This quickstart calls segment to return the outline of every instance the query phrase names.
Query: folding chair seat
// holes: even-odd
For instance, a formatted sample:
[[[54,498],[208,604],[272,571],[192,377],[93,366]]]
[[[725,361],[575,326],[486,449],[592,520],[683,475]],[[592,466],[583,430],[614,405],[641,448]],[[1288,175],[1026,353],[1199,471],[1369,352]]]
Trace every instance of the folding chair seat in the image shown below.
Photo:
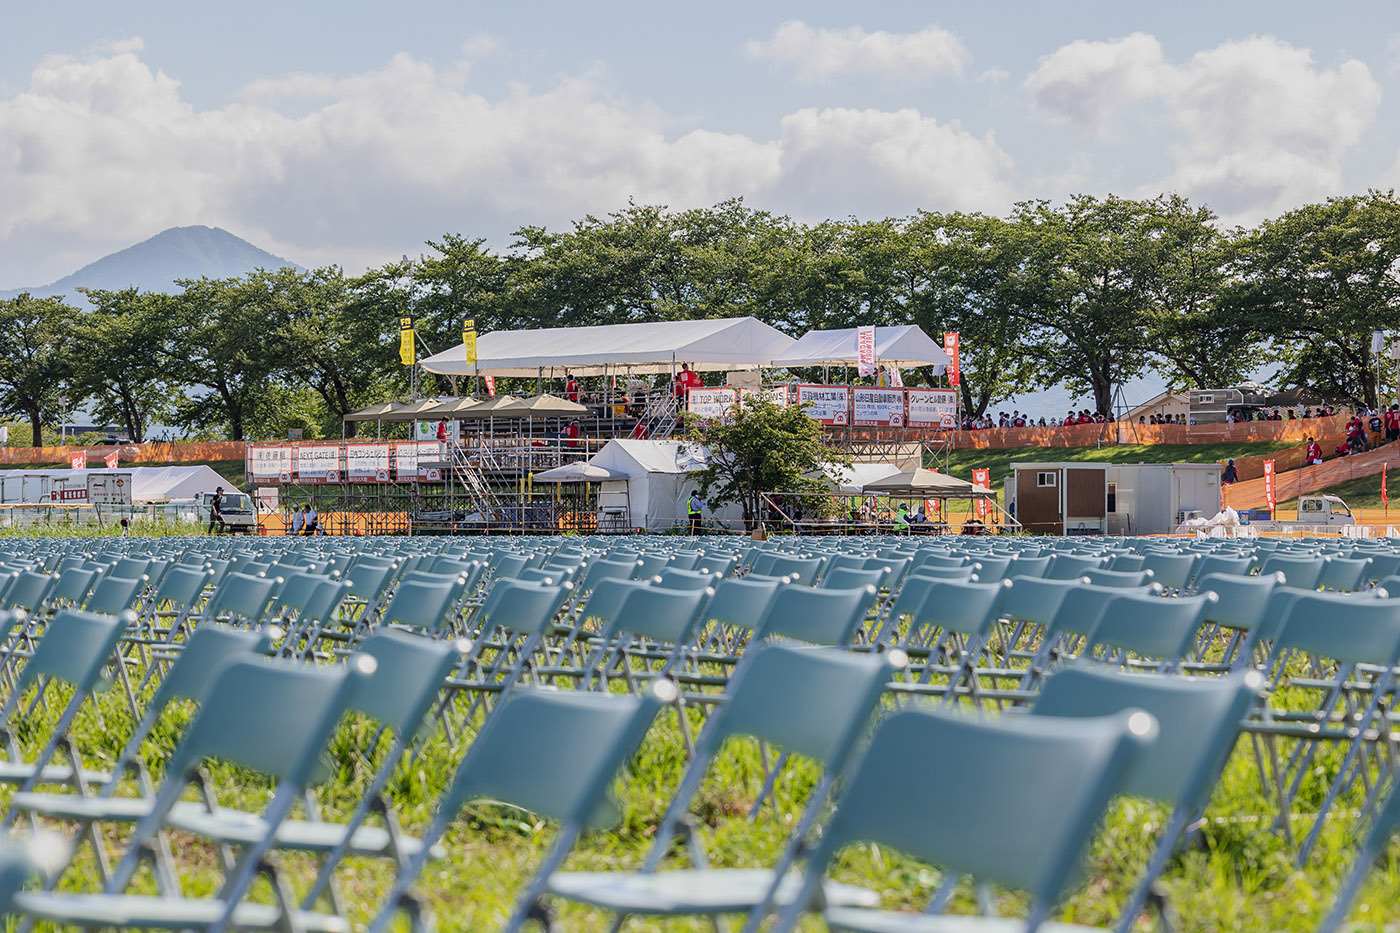
[[[600,828],[617,821],[619,812],[609,793],[618,772],[638,749],[665,697],[668,701],[674,691],[668,683],[664,688],[636,697],[588,692],[558,692],[521,689],[508,696],[484,725],[464,757],[423,838],[423,848],[398,872],[384,907],[369,929],[374,933],[388,929],[409,890],[427,862],[429,847],[436,845],[465,804],[479,800],[499,802],[543,816],[562,824],[542,861],[524,888],[504,929],[518,931],[533,914],[549,877],[558,869],[585,828]]]
[[[591,904],[615,912],[617,925],[631,916],[717,915],[746,912],[760,902],[776,878],[786,878],[778,898],[790,897],[797,878],[787,875],[793,859],[785,856],[774,868],[711,868],[705,860],[692,856],[692,868],[672,869],[662,867],[721,753],[735,741],[754,738],[782,752],[766,776],[749,816],[759,820],[765,800],[772,796],[774,813],[801,808],[789,837],[798,840],[807,834],[826,807],[832,788],[878,703],[883,684],[891,669],[885,659],[854,655],[833,649],[766,645],[757,647],[740,663],[725,693],[725,701],[708,720],[640,869],[632,871],[557,872],[549,876],[545,889],[555,897]],[[819,764],[822,774],[804,801],[796,800],[779,808],[774,789],[790,754]],[[874,903],[874,896],[843,885],[825,885],[824,896],[832,903]],[[692,852],[703,851],[703,840],[691,835]]]
[[[236,657],[217,668],[196,716],[170,760],[164,781],[137,822],[126,848],[102,894],[27,892],[17,905],[27,917],[71,925],[89,924],[94,916],[105,918],[95,925],[107,925],[119,917],[135,926],[161,928],[228,927],[269,851],[276,845],[276,832],[306,790],[326,777],[320,755],[353,695],[358,679],[373,670],[374,662],[364,657],[351,664],[325,668],[279,665]],[[163,829],[188,784],[205,760],[215,758],[271,776],[276,783],[267,807],[255,821],[235,861],[225,864],[224,880],[215,899],[124,894],[149,848],[164,849]],[[271,922],[283,928],[290,924],[291,904],[283,903],[271,909]],[[178,891],[178,879],[157,874],[163,891]]]
[[[1085,576],[1090,583],[1098,586],[1111,587],[1139,588],[1152,583],[1154,572],[1149,570],[1121,571],[1093,569],[1085,572]]]
[[[967,917],[941,917],[962,875],[1026,890],[1031,895],[1026,930],[1035,930],[1048,917],[1074,874],[1099,818],[1155,736],[1155,722],[1142,711],[1101,718],[974,721],[931,712],[909,710],[891,715],[881,723],[846,784],[831,820],[810,853],[798,892],[782,910],[773,930],[790,933],[807,910],[821,909],[828,929],[846,931],[922,931],[975,930],[982,926]],[[872,908],[822,905],[818,894],[827,870],[838,852],[861,841],[900,851],[945,869],[941,884],[923,915],[888,912]],[[946,801],[950,806],[910,807],[908,793],[889,793],[890,787],[900,787],[922,799]],[[771,898],[751,912],[748,929],[756,931],[772,905]],[[999,918],[984,924],[989,931],[1016,928]]]

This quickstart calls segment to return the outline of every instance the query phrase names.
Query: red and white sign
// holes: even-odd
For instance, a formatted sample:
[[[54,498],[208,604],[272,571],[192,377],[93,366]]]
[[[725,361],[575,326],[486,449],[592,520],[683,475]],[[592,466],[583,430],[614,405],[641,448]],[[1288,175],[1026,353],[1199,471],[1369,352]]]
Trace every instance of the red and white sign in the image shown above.
[[[484,377],[484,378],[489,396],[494,398],[496,395],[495,380],[494,376],[488,375]]]
[[[1266,503],[1271,513],[1276,509],[1275,476],[1275,460],[1265,460],[1263,465],[1264,473],[1264,488]]]
[[[731,412],[738,402],[738,391],[731,387],[719,387],[715,388],[691,388],[686,396],[687,410],[693,416],[708,418],[722,418]]]
[[[786,384],[762,389],[744,388],[739,388],[739,404],[741,408],[752,398],[760,395],[771,403],[785,409],[789,404],[789,388]]]
[[[807,385],[798,385],[798,405],[805,406],[808,416],[826,425],[846,426],[849,422],[850,390],[847,386]]]
[[[88,491],[85,485],[82,487],[76,487],[56,488],[51,490],[50,497],[50,501],[55,502],[64,502],[87,501],[88,497]]]
[[[118,468],[119,462],[119,450],[113,450],[104,458],[104,462],[107,469],[114,469]]]
[[[296,462],[296,472],[299,483],[337,482],[340,474],[340,446],[315,445],[299,447]]]
[[[346,449],[346,474],[349,482],[360,482],[383,481],[388,479],[390,460],[390,444],[347,444]]]
[[[959,332],[944,333],[944,349],[949,358],[949,362],[947,366],[947,374],[950,385],[955,386],[960,383]]]
[[[900,389],[854,387],[853,391],[852,424],[859,426],[887,426],[902,427],[904,423],[904,392]]]
[[[888,378],[888,384],[890,387],[901,388],[904,386],[900,369],[896,366],[891,365],[885,367]]]
[[[255,447],[250,448],[249,459],[249,469],[254,482],[281,482],[286,483],[291,481],[294,461],[294,447]]]
[[[402,482],[411,482],[417,480],[432,480],[441,478],[441,470],[419,465],[440,461],[441,455],[437,442],[414,442],[398,443],[393,445],[394,473],[396,480]]]
[[[973,483],[979,486],[990,488],[990,471],[986,468],[972,470]],[[984,519],[990,513],[991,507],[987,499],[976,499],[975,504],[976,515],[980,519]]]
[[[875,375],[877,371],[876,342],[876,328],[872,326],[857,327],[857,335],[856,333],[858,374],[862,377],[867,377]]]
[[[70,454],[70,468],[76,470],[85,469],[87,456],[85,451],[78,451]]]
[[[908,389],[907,393],[908,397],[908,424],[913,427],[940,427],[950,429],[955,427],[957,401],[955,389]]]

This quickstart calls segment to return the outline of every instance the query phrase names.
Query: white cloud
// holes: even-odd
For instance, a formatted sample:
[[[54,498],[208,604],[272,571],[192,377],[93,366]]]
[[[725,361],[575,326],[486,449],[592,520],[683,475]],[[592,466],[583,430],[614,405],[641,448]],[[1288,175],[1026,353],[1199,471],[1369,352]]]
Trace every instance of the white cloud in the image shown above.
[[[1158,121],[1168,129],[1171,170],[1141,190],[1177,190],[1209,203],[1229,220],[1250,221],[1342,190],[1342,157],[1360,142],[1363,132],[1373,122],[1380,100],[1380,88],[1365,64],[1351,59],[1332,69],[1319,68],[1309,52],[1272,37],[1252,37],[1201,51],[1179,65],[1166,61],[1156,38],[1137,33],[1110,42],[1075,42],[1044,58],[1024,82],[1036,112],[1046,119],[1093,127],[1104,135],[1136,116]]]
[[[151,68],[133,50],[47,58],[34,70],[27,90],[0,101],[0,189],[7,197],[0,219],[0,286],[43,284],[106,251],[179,224],[218,224],[305,265],[339,261],[353,270],[393,258],[448,230],[497,238],[525,223],[561,224],[584,213],[616,210],[631,197],[683,209],[742,194],[767,207],[809,218],[944,206],[1000,210],[1010,203],[1009,160],[990,133],[981,137],[913,111],[805,109],[778,120],[769,139],[684,125],[655,108],[619,101],[591,78],[567,78],[539,91],[519,84],[493,99],[472,90],[464,62],[440,70],[403,53],[375,71],[339,78],[296,74],[252,82],[222,107],[198,111],[182,98],[178,80]]]
[[[956,34],[934,26],[912,33],[900,34],[883,31],[868,32],[856,26],[840,29],[812,28],[800,20],[783,23],[767,41],[752,40],[745,45],[749,57],[793,70],[800,81],[820,82],[840,75],[862,74],[897,80],[919,80],[939,74],[961,75],[971,58],[968,49]]]

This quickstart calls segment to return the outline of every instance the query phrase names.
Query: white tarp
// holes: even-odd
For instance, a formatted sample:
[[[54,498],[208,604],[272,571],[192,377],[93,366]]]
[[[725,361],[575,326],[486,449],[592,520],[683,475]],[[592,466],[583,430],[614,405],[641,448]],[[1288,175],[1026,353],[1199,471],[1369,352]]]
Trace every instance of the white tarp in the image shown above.
[[[630,440],[611,440],[587,461],[592,466],[602,468],[627,479],[601,483],[600,496],[625,492],[629,513],[629,527],[660,530],[684,523],[687,513],[687,500],[691,491],[699,487],[688,474],[705,466],[704,450],[674,441]],[[704,510],[705,519],[739,522],[743,515],[738,505],[728,505],[716,510],[707,504]]]
[[[801,337],[787,350],[772,359],[772,366],[788,368],[833,365],[856,366],[858,362],[857,327],[836,330],[811,331]],[[875,328],[876,359],[879,364],[907,368],[918,366],[946,367],[949,359],[941,346],[915,325]]]
[[[542,367],[546,376],[561,377],[567,372],[576,375],[600,375],[606,372],[662,373],[689,362],[696,371],[723,371],[767,367],[776,355],[784,353],[795,343],[793,338],[751,317],[488,332],[477,337],[477,363],[467,364],[462,343],[421,361],[426,370],[439,374],[535,377]]]
[[[206,465],[177,466],[123,467],[113,470],[101,469],[79,470],[26,470],[4,471],[9,473],[56,478],[85,477],[89,474],[130,474],[132,479],[132,501],[138,503],[192,498],[201,491],[211,493],[221,486],[227,491],[235,491],[235,485]]]
[[[854,462],[848,465],[825,463],[822,467],[822,472],[838,493],[849,495],[861,495],[864,485],[902,472],[896,464],[885,462]]]

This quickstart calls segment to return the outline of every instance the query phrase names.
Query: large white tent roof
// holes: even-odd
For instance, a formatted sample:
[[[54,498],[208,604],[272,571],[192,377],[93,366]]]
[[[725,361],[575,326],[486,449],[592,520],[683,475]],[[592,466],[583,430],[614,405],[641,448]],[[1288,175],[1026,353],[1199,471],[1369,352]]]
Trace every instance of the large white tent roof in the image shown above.
[[[705,451],[694,446],[674,441],[611,439],[588,460],[589,464],[628,477],[633,477],[648,473],[683,474],[705,468]]]
[[[467,364],[463,344],[424,359],[421,364],[430,372],[448,375],[536,376],[542,367],[546,375],[600,375],[607,372],[660,373],[689,362],[697,371],[726,371],[766,367],[776,355],[786,352],[795,342],[790,336],[750,317],[487,332],[477,339],[477,363]]]
[[[54,478],[69,478],[84,477],[89,474],[130,474],[132,479],[132,500],[143,502],[192,498],[200,492],[214,492],[219,486],[230,492],[237,491],[234,485],[205,464],[184,466],[133,467],[81,470],[63,469],[17,470],[11,472],[28,476],[44,476]]]
[[[828,365],[857,365],[857,328],[811,331],[801,337],[788,349],[772,359],[772,366],[786,368]],[[919,366],[946,366],[950,360],[941,346],[915,325],[875,327],[876,356],[879,363],[904,368]]]

